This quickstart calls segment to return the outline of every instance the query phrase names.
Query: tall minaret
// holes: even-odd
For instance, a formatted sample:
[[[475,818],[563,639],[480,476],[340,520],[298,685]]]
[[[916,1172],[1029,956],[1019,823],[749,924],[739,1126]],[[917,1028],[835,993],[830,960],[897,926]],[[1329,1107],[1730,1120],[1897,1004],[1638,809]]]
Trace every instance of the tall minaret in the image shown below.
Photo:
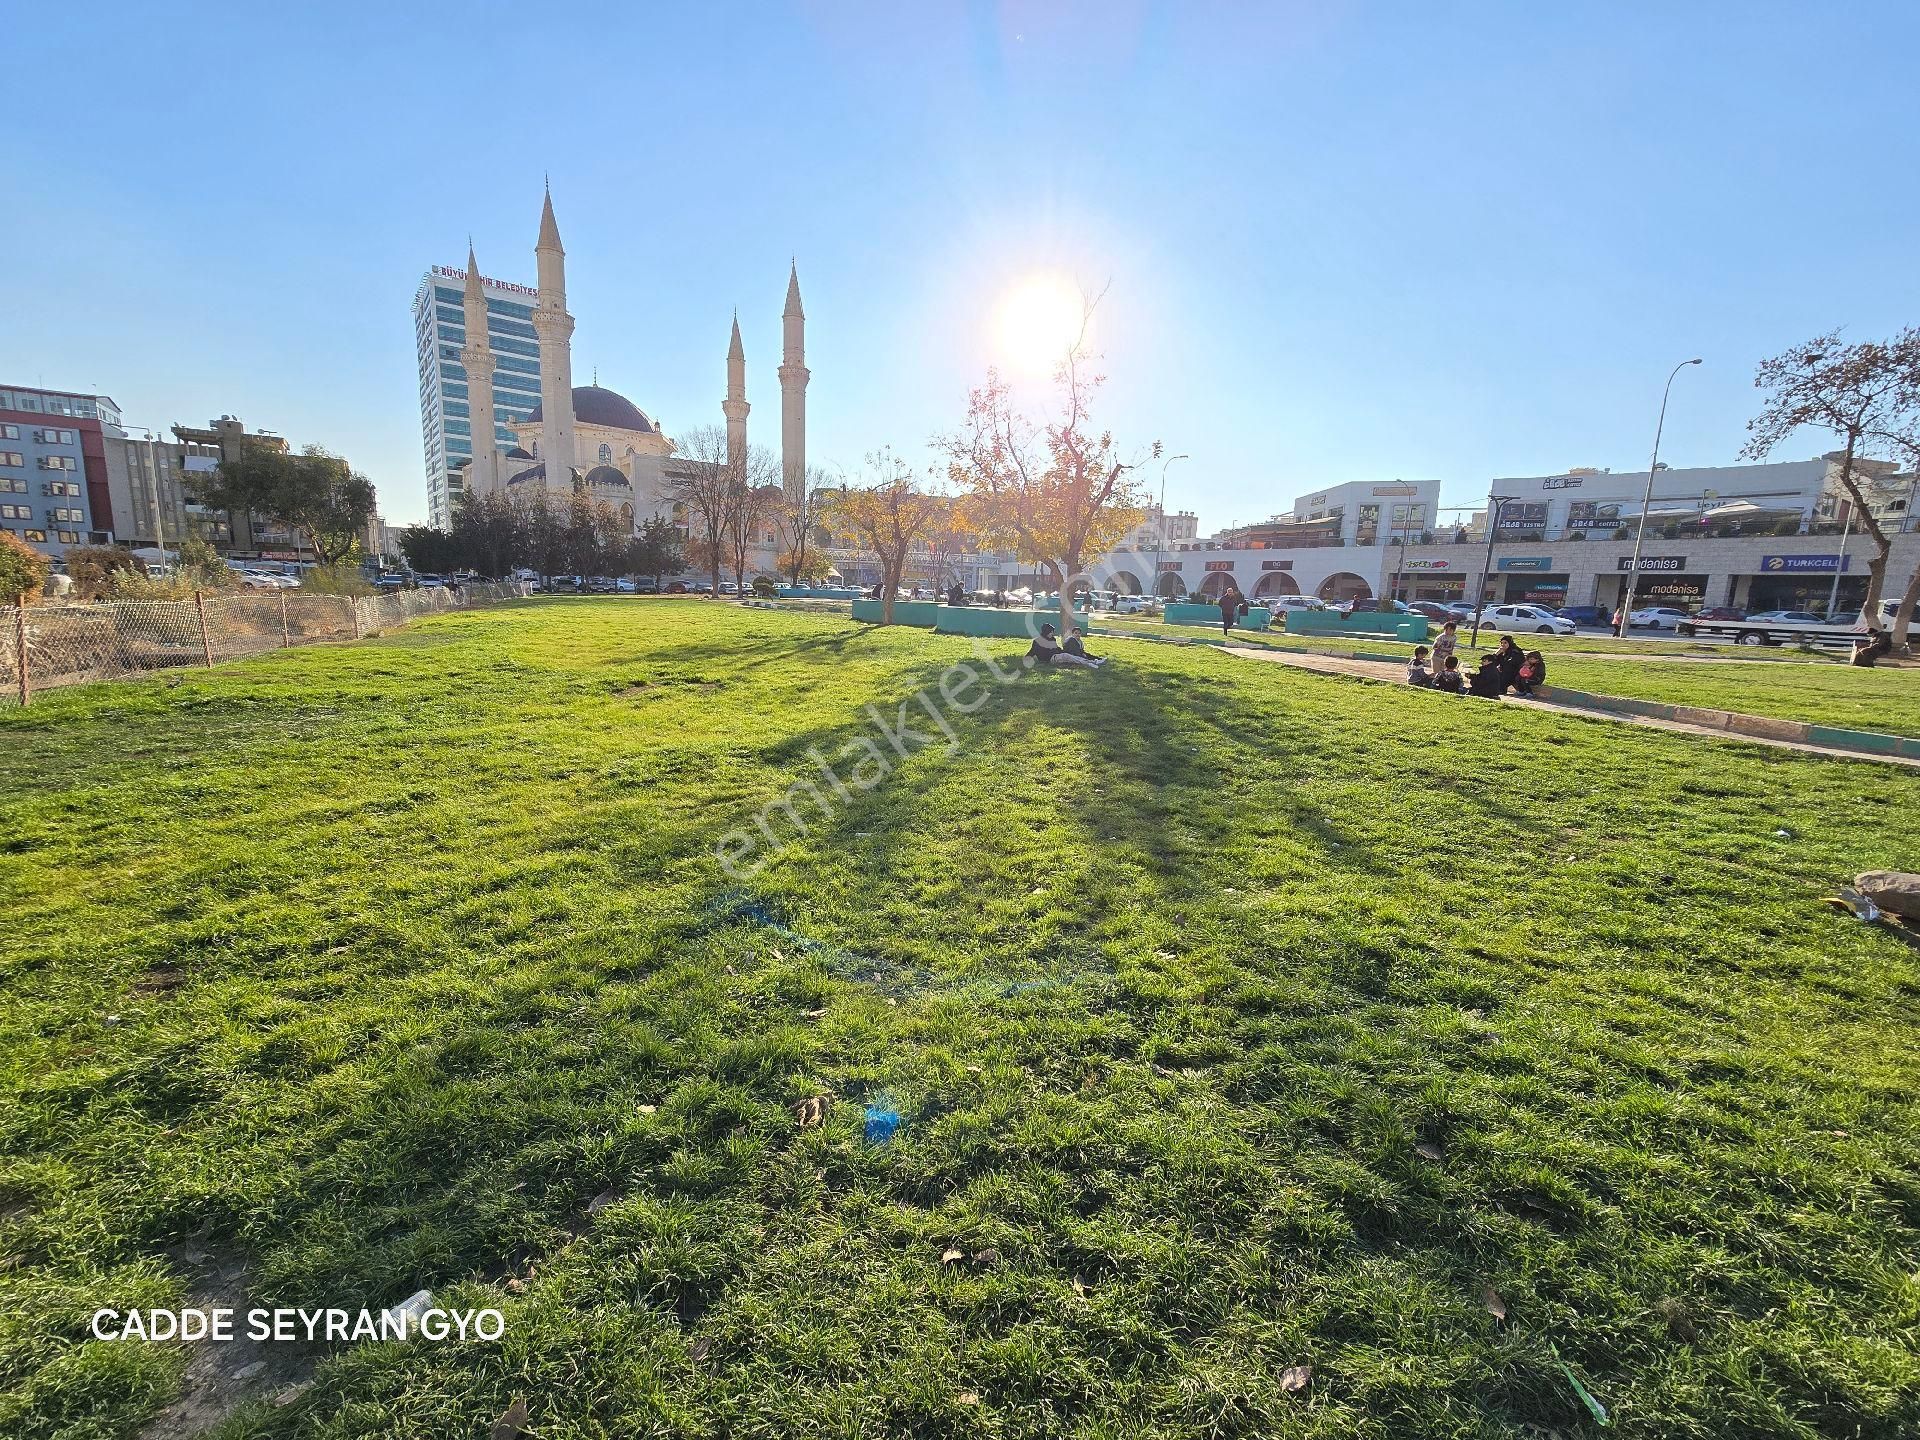
[[[495,366],[489,340],[487,309],[475,253],[470,239],[463,303],[465,335],[462,359],[468,382],[472,460],[467,471],[466,488],[469,494],[485,495],[501,489],[505,478],[500,472],[492,384]]]
[[[791,270],[783,317],[783,353],[778,375],[782,393],[782,485],[788,501],[797,505],[803,497],[806,465],[806,442],[805,393],[810,373],[804,365],[804,316],[798,284],[796,260]]]
[[[728,465],[736,474],[744,474],[747,441],[746,424],[750,408],[745,396],[745,371],[744,354],[736,311],[733,321],[731,339],[727,357],[727,393],[722,407],[726,423]]]
[[[540,351],[542,420],[541,449],[548,491],[565,496],[572,493],[571,471],[575,458],[575,424],[571,398],[570,339],[575,322],[566,309],[564,255],[549,191],[545,198],[536,253],[538,297],[533,316]]]

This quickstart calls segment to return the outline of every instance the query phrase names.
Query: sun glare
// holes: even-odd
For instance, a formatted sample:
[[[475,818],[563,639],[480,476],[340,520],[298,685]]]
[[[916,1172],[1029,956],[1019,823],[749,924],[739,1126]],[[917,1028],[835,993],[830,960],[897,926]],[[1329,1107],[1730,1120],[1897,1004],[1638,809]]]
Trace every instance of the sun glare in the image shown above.
[[[1002,296],[995,315],[996,361],[1006,369],[1031,376],[1050,375],[1079,336],[1083,317],[1083,300],[1078,288],[1063,275],[1045,273],[1024,277]]]

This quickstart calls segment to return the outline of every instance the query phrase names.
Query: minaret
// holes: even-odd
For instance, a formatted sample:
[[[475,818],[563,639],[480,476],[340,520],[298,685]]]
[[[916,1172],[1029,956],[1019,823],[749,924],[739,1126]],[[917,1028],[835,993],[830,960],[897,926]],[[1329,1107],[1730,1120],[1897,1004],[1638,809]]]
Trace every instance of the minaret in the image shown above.
[[[810,374],[804,363],[804,316],[798,284],[796,261],[790,271],[790,278],[783,315],[783,355],[778,374],[782,395],[782,485],[789,503],[798,505],[803,498],[806,464],[805,393]]]
[[[538,297],[533,316],[540,351],[542,423],[541,448],[548,492],[568,496],[572,494],[571,472],[575,457],[575,424],[571,398],[570,339],[575,322],[566,309],[564,255],[549,191],[545,197],[536,252]]]
[[[486,495],[502,489],[505,478],[501,473],[496,434],[493,395],[494,358],[490,346],[487,311],[480,272],[471,239],[463,299],[465,335],[462,362],[467,376],[472,458],[467,470],[466,487],[469,494]]]
[[[727,394],[722,406],[726,424],[728,466],[737,474],[744,474],[747,442],[746,423],[750,408],[745,395],[745,371],[744,354],[736,311],[733,321],[731,339],[727,357]]]

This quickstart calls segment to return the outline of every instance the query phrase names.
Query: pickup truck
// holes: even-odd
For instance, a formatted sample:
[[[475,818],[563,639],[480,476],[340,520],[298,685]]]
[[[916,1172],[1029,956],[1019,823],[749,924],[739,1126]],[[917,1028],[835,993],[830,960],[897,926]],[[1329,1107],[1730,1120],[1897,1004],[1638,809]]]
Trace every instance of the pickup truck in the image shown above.
[[[1829,647],[1849,647],[1868,632],[1856,617],[1851,623],[1792,621],[1753,616],[1736,620],[1708,620],[1695,616],[1679,623],[1676,628],[1680,635],[1714,639],[1729,639],[1744,645],[1808,644]]]

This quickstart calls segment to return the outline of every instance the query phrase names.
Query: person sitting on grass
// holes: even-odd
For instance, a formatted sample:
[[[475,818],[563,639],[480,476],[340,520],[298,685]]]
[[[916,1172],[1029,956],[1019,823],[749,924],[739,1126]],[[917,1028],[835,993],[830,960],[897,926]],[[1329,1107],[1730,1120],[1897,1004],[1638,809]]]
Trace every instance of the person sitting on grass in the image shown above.
[[[1055,627],[1048,623],[1042,625],[1040,634],[1034,638],[1024,659],[1044,665],[1071,668],[1099,668],[1089,659],[1068,653],[1056,637]]]
[[[1428,665],[1429,649],[1425,646],[1416,646],[1407,673],[1407,683],[1418,688],[1432,688],[1434,684],[1434,676]]]
[[[1433,682],[1435,689],[1454,694],[1463,694],[1464,682],[1459,667],[1457,656],[1449,654],[1445,659],[1441,668],[1435,676]]]
[[[1513,683],[1513,687],[1517,694],[1529,697],[1537,687],[1545,684],[1547,668],[1543,654],[1537,650],[1526,652],[1522,665]]]
[[[1499,660],[1492,651],[1482,655],[1478,669],[1468,680],[1468,693],[1489,698],[1497,698],[1505,692],[1506,684]]]
[[[1105,657],[1092,657],[1085,649],[1082,633],[1076,629],[1070,629],[1062,646],[1063,651],[1070,656],[1076,656],[1097,667],[1106,663]]]
[[[1500,694],[1514,686],[1525,660],[1524,654],[1511,636],[1503,634],[1493,655],[1501,675]]]
[[[1884,631],[1872,629],[1868,636],[1856,639],[1850,661],[1851,666],[1874,668],[1878,660],[1891,652],[1892,644],[1890,636]]]

